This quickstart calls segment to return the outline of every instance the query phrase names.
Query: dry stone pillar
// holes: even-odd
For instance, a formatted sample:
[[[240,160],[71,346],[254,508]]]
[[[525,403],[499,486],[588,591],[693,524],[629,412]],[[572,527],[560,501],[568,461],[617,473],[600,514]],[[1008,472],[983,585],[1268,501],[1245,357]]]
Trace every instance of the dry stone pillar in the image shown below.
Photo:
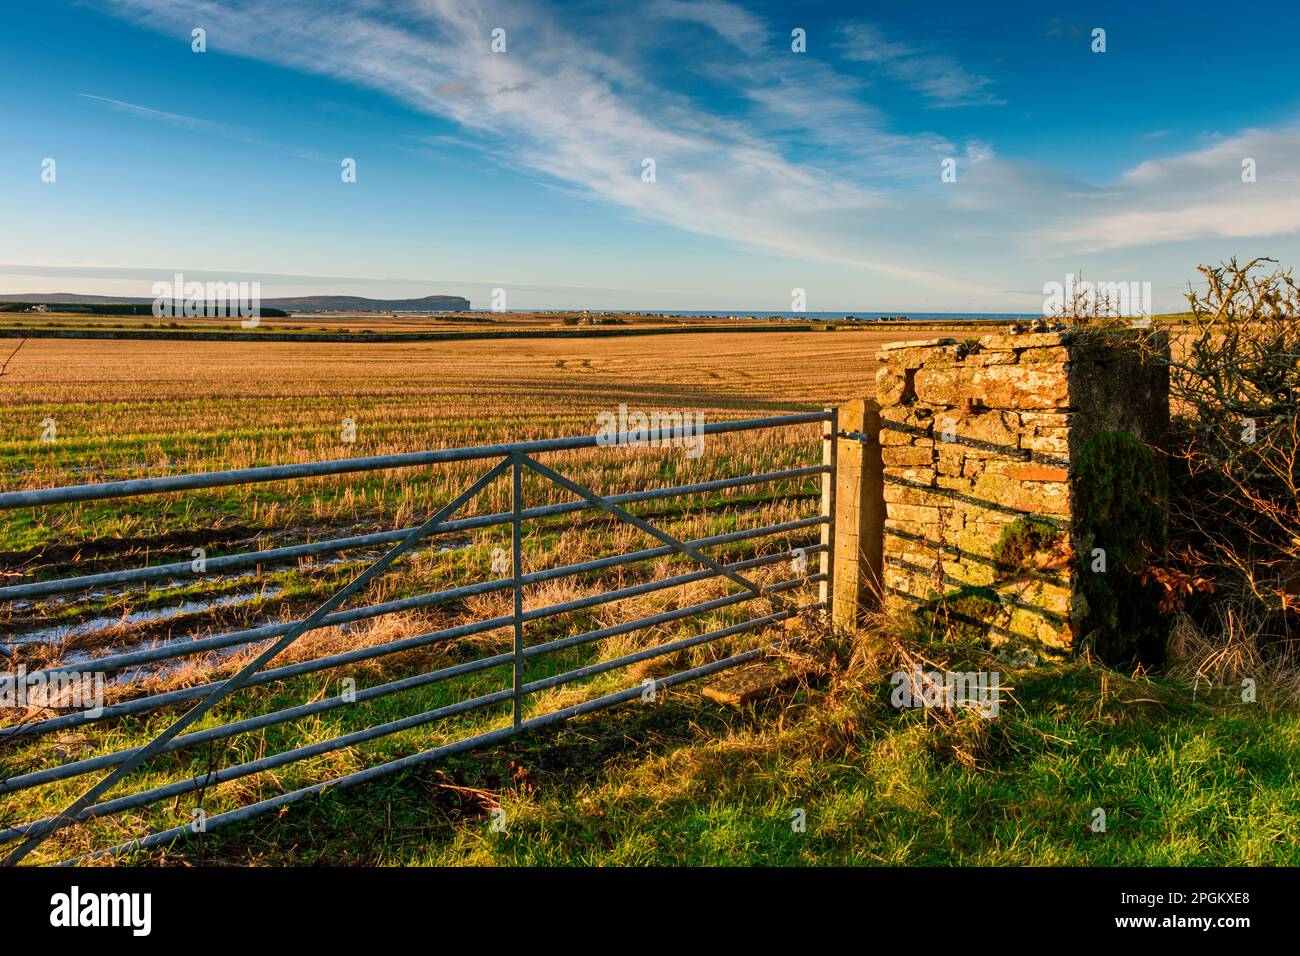
[[[879,446],[843,440],[839,448],[836,567],[837,619],[861,611],[864,583],[878,574],[887,606],[922,632],[969,638],[1024,661],[1065,656],[1087,646],[1104,659],[1150,659],[1162,644],[1157,617],[1139,574],[1152,550],[1163,546],[1165,471],[1149,446],[1161,443],[1168,420],[1168,368],[1145,360],[1137,338],[1167,353],[1167,339],[1159,332],[1123,330],[988,335],[961,341],[949,338],[884,346],[877,381],[878,412],[862,401],[841,408],[841,433],[860,418],[863,433],[874,435],[879,415]],[[880,455],[883,557],[874,558],[875,517],[863,504],[871,455]]]

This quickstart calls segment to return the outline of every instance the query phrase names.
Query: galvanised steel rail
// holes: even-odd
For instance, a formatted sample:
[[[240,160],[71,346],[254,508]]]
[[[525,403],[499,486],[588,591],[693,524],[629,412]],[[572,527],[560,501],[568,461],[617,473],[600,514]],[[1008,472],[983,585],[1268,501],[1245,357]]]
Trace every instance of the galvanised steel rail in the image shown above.
[[[330,539],[302,544],[206,558],[207,574],[326,554],[393,544],[401,540],[415,528],[403,529]],[[190,561],[0,587],[0,601],[32,598],[109,586],[165,579],[190,574]],[[755,484],[818,475],[824,471],[824,466],[809,466],[679,486],[660,488],[609,496],[609,500],[617,504],[636,503],[730,489]],[[512,514],[505,512],[448,521],[443,527],[443,533],[474,530],[512,523]],[[523,509],[523,520],[564,515],[593,508],[586,500]]]
[[[24,508],[460,461],[496,461],[485,473],[420,526],[206,559],[207,574],[321,554],[392,544],[388,552],[304,618],[222,634],[173,640],[159,646],[59,663],[23,676],[26,681],[84,674],[89,667],[101,675],[231,648],[260,647],[256,657],[228,679],[135,697],[18,726],[0,727],[0,744],[194,701],[195,705],[149,743],[0,778],[0,796],[106,770],[111,771],[58,814],[0,829],[0,844],[21,843],[3,861],[14,865],[63,826],[111,816],[417,727],[509,703],[512,721],[506,726],[219,814],[205,821],[167,829],[71,861],[156,847],[224,824],[242,821],[327,790],[344,789],[397,771],[633,699],[646,692],[642,684],[543,715],[524,718],[524,702],[530,694],[572,684],[654,658],[771,627],[808,611],[830,612],[832,566],[828,543],[833,525],[836,414],[830,411],[704,425],[703,434],[764,430],[820,422],[823,427],[823,464],[606,496],[596,494],[532,457],[550,451],[669,442],[700,434],[695,428],[650,429],[613,436],[587,436],[15,492],[0,494],[0,509]],[[100,800],[135,770],[155,757],[507,665],[512,672],[510,687],[108,800]],[[505,628],[513,629],[511,649],[327,698],[185,733],[220,702],[236,691]],[[624,509],[623,505],[814,476],[822,476],[822,508],[818,515],[684,542]],[[511,528],[511,575],[502,578],[346,610],[341,606],[431,535],[509,524]],[[306,632],[509,589],[513,594],[513,613],[267,669],[266,665]],[[522,570],[523,522],[599,508],[662,542],[660,546],[527,573]],[[525,682],[525,665],[549,654],[729,608],[758,598],[769,601],[772,610],[758,617]],[[526,623],[713,578],[725,578],[742,589],[722,597],[529,646],[524,641]],[[523,589],[532,585],[674,555],[683,554],[705,568],[524,611]],[[22,583],[0,588],[0,602],[177,578],[191,571],[188,562]],[[821,528],[821,542],[725,564],[706,555],[704,548]],[[507,471],[513,480],[510,512],[459,518],[451,517]],[[815,554],[823,555],[822,571],[760,586],[742,572]],[[579,500],[524,508],[522,475],[527,468]],[[760,657],[771,643],[653,681],[655,687],[667,687]],[[782,596],[814,583],[821,585],[821,599],[799,606]],[[0,675],[14,686],[18,675]]]
[[[687,439],[699,434],[710,435],[826,421],[830,411],[724,422],[708,423],[698,427],[650,428],[610,436],[599,435],[539,440],[377,456],[330,460],[279,466],[267,466],[194,474],[0,493],[0,510],[22,507],[69,503],[284,480],[456,462],[497,459],[514,454],[530,455],[547,452],[627,445],[633,441],[669,441]]]

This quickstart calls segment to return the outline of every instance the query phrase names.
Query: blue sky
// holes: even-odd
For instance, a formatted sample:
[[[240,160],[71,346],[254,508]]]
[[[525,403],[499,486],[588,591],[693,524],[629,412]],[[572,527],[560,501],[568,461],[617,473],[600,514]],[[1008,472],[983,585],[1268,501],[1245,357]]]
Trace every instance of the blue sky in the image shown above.
[[[1157,310],[1178,308],[1198,263],[1263,254],[1300,264],[1300,92],[1293,61],[1300,6],[1262,1],[1236,14],[1219,5],[1186,3],[764,4],[654,0],[632,3],[475,3],[470,0],[52,0],[7,5],[0,43],[0,291],[92,291],[142,295],[178,270],[195,279],[260,279],[264,294],[464,295],[483,308],[493,287],[507,289],[507,306],[789,310],[792,288],[805,288],[809,310],[1039,311],[1044,284],[1077,272],[1094,281],[1151,281]],[[343,183],[340,162],[356,159],[357,182]],[[191,51],[194,28],[206,30],[207,53]],[[806,31],[806,53],[790,49],[793,29]],[[56,182],[41,181],[44,159],[56,160]],[[956,182],[941,182],[943,160],[955,160]],[[1105,29],[1106,52],[1092,52],[1094,28]],[[1241,182],[1245,158],[1255,160],[1256,182]],[[642,181],[643,159],[655,160],[655,181]],[[505,30],[505,52],[490,49],[496,28]]]

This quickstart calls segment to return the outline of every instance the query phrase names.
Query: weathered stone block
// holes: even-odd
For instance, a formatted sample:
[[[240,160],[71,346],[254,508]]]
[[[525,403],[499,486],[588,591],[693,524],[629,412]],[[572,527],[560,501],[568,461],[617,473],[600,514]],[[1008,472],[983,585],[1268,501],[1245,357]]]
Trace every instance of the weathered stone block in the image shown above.
[[[919,491],[929,490],[935,486],[937,474],[931,467],[924,469],[901,469],[892,477],[892,481],[898,483],[892,483],[886,486]]]
[[[968,366],[1006,365],[1018,362],[1018,355],[1015,351],[1007,350],[988,350],[983,349],[969,354],[962,361]]]
[[[958,417],[956,431],[958,439],[983,445],[997,446],[995,450],[1015,450],[1020,432],[1020,417],[1015,411],[991,410],[986,412],[962,415]]]
[[[1069,401],[1069,381],[1064,367],[1037,364],[1029,367],[1000,365],[971,368],[922,368],[914,374],[914,387],[918,401],[958,407],[964,398],[976,398],[989,408],[1010,409],[1054,409],[1066,407]]]
[[[966,451],[962,447],[940,442],[933,451],[937,452],[936,459],[936,468],[939,474],[953,476],[961,474],[963,465],[967,458]]]
[[[883,448],[881,452],[883,462],[886,466],[899,467],[905,467],[921,465],[932,466],[934,459],[934,448],[928,447],[907,445],[909,446],[891,446]]]
[[[956,338],[936,338],[919,342],[913,341],[903,341],[884,344],[879,347],[883,357],[887,358],[890,352],[907,349],[923,349],[932,347],[956,344]]]
[[[1013,334],[996,334],[979,337],[979,341],[982,347],[992,349],[1019,349],[1038,348],[1070,344],[1078,337],[1076,332],[1068,330],[1067,331]]]
[[[899,404],[911,396],[911,373],[893,365],[886,365],[878,370],[876,377],[876,400],[882,406],[891,406]]]
[[[1018,359],[1018,352],[1008,349],[1004,350],[988,349],[963,343],[954,343],[946,345],[923,348],[901,348],[890,352],[888,357],[889,365],[902,370],[915,370],[924,366],[932,368],[951,367],[958,364],[969,367],[992,365],[1014,364]]]
[[[916,347],[899,349],[890,352],[888,359],[889,366],[902,370],[914,370],[925,365],[947,365],[959,360],[960,348],[956,343],[948,345],[936,347]]]
[[[927,486],[921,487],[895,482],[887,482],[883,491],[884,501],[888,504],[913,505],[936,508],[949,503],[947,493],[936,487]]]
[[[1063,429],[1061,434],[1029,435],[1023,435],[1020,439],[1021,448],[1032,452],[1039,456],[1058,456],[1064,461],[1064,456],[1068,455],[1068,433]]]
[[[1006,465],[1000,462],[994,465],[994,470],[1014,480],[1022,482],[1064,482],[1068,480],[1067,468],[1035,463]]]
[[[1068,429],[1073,422],[1074,416],[1073,412],[1030,410],[1019,411],[1019,417],[1022,428],[1027,428],[1031,427],[1037,432],[1043,429]]]
[[[920,437],[900,428],[890,425],[882,426],[879,438],[882,447],[900,447],[909,446],[914,444],[919,447],[933,446],[932,439]]]
[[[886,519],[917,523],[928,528],[937,524],[939,516],[939,510],[937,506],[923,506],[893,502],[895,503],[886,502]]]

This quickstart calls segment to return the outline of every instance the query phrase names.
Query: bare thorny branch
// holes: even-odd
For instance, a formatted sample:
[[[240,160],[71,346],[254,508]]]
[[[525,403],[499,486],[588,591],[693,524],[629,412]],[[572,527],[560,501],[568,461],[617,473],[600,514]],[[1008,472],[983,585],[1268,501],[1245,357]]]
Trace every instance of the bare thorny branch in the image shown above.
[[[1173,536],[1186,542],[1236,595],[1248,595],[1273,617],[1280,638],[1294,631],[1300,607],[1300,371],[1300,289],[1291,273],[1269,258],[1257,258],[1240,265],[1236,259],[1217,266],[1201,266],[1207,289],[1187,293],[1190,317],[1171,328],[1170,392],[1174,426],[1168,448],[1175,483],[1171,517]]]

